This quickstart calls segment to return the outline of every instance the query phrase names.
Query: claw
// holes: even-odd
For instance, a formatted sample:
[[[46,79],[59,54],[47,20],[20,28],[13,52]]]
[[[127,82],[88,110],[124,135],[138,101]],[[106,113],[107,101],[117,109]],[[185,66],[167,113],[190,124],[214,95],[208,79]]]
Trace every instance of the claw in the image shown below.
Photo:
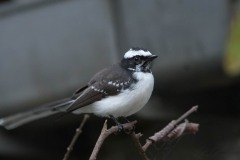
[[[117,123],[118,129],[118,133],[120,133],[123,129],[124,131],[124,129],[123,125],[119,123],[118,125]]]
[[[127,134],[131,134],[135,131],[135,127],[134,125],[132,129],[126,129],[123,131]],[[127,123],[131,122],[127,119],[127,118],[122,116],[121,118]]]
[[[120,133],[124,128],[122,124],[118,122],[120,121],[116,120],[118,119],[116,118],[111,115],[109,117],[115,122],[118,127],[118,133]]]

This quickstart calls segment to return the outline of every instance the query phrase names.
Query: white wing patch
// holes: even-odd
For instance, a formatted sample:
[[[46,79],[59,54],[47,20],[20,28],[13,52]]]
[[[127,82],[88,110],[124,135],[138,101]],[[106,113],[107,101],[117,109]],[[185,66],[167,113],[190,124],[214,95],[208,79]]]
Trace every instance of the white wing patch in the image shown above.
[[[91,90],[92,89],[97,92],[101,92],[102,93],[107,94],[106,91],[102,90],[104,89],[99,89],[93,86],[91,86]]]
[[[117,87],[123,87],[123,85],[128,85],[130,83],[130,79],[127,81],[122,82],[116,81],[110,81],[109,80],[108,85],[111,85]]]

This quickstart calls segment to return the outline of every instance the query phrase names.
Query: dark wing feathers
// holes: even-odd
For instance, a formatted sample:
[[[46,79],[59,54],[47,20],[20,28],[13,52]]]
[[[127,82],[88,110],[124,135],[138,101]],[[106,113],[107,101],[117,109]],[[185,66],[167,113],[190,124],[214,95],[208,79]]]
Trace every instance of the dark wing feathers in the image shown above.
[[[74,103],[71,104],[67,110],[67,112],[71,112],[79,108],[83,107],[92,103],[101,99],[102,99],[103,95],[103,94],[93,90],[89,87],[83,91],[81,95],[79,95],[79,96]]]
[[[79,89],[74,92],[71,98],[74,99],[76,99],[84,90],[88,88],[88,85],[85,86]]]
[[[132,79],[130,75],[124,70],[119,66],[121,65],[113,65],[109,67],[102,70],[93,76],[93,78],[89,81],[88,86],[86,86],[80,89],[75,92],[72,98],[76,100],[75,102],[71,104],[67,110],[67,112],[70,112],[95,102],[107,96],[110,96],[118,94],[121,90],[121,89],[125,89],[129,87],[131,83]]]

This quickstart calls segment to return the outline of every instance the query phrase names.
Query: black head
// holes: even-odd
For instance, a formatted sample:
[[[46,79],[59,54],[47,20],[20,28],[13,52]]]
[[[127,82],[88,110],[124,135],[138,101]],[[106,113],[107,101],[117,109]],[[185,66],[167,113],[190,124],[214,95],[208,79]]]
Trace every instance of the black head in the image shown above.
[[[151,72],[151,62],[157,57],[156,55],[152,55],[148,50],[139,48],[131,48],[130,50],[125,53],[124,57],[121,62],[122,67],[128,70],[135,72]]]

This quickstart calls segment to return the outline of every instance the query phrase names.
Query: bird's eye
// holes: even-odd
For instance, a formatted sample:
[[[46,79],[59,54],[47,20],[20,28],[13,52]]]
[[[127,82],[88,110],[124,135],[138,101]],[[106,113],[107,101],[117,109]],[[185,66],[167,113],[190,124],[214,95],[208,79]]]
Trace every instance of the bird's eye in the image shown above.
[[[141,59],[137,56],[133,58],[135,59],[134,60],[137,62]]]

